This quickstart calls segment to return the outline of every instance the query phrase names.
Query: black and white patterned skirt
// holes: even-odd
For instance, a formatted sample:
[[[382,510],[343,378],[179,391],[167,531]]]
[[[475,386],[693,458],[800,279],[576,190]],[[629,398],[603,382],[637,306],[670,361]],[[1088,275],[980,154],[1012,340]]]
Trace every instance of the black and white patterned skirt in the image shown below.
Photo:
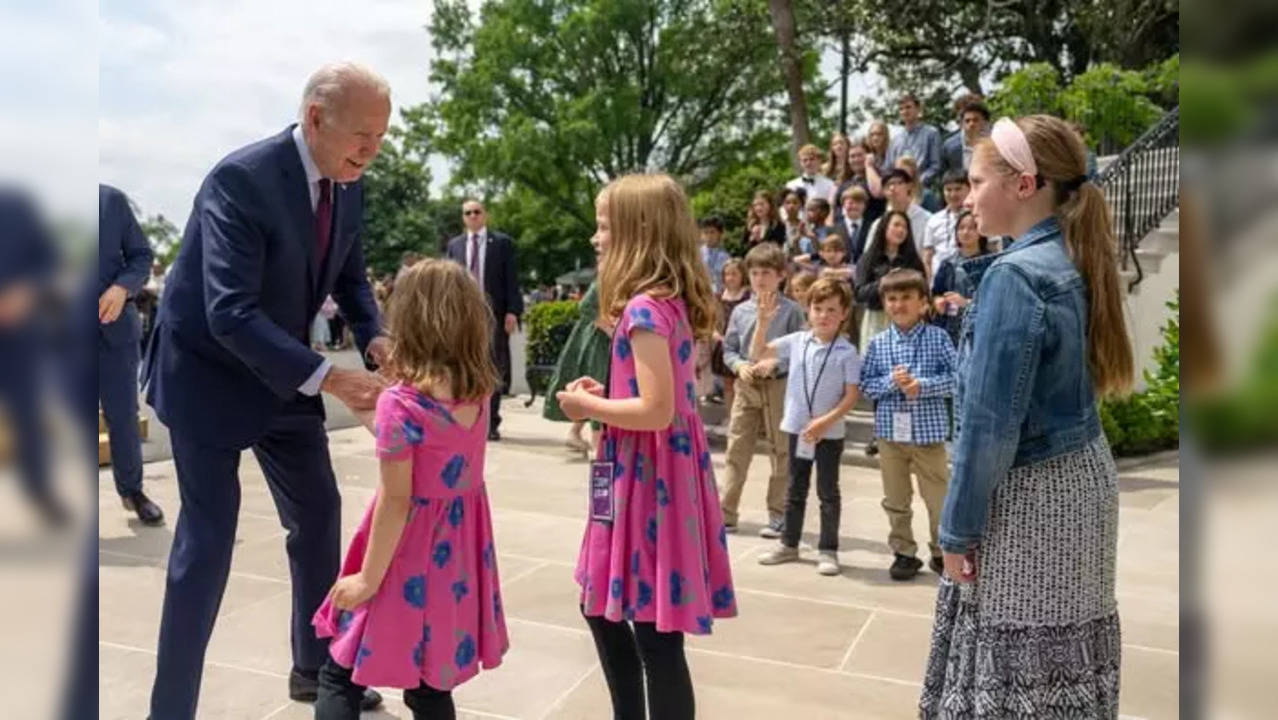
[[[1117,470],[1104,435],[1082,449],[1011,471],[992,495],[989,522],[978,555],[977,582],[963,586],[943,578],[937,599],[931,648],[920,703],[920,717],[928,719],[1007,718],[1118,718],[1121,634],[1114,590],[1118,511]]]

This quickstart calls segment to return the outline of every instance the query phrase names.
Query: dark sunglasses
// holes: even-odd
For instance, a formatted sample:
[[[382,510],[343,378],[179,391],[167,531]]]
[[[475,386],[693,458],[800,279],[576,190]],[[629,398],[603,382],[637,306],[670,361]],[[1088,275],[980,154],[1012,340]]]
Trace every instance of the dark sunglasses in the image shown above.
[[[463,212],[464,216],[479,215],[483,213],[483,210],[474,209],[469,210],[464,210]]]

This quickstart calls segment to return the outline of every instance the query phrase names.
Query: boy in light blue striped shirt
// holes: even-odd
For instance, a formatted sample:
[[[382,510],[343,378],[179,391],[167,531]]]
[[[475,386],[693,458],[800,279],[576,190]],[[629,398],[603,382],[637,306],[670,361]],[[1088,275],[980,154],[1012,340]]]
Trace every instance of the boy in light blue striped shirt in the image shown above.
[[[841,508],[839,465],[845,438],[844,416],[857,402],[861,361],[854,346],[840,333],[851,310],[852,295],[848,284],[832,276],[814,282],[806,295],[810,330],[790,333],[765,344],[764,333],[755,333],[751,352],[765,363],[790,362],[781,428],[788,436],[790,455],[790,474],[785,507],[785,521],[779,546],[759,557],[760,564],[771,565],[798,560],[798,548],[814,462],[817,470],[817,493],[820,503],[820,529],[818,571],[823,575],[839,575],[840,569],[837,556]],[[758,313],[758,326],[765,329],[776,312],[776,299],[760,298]]]

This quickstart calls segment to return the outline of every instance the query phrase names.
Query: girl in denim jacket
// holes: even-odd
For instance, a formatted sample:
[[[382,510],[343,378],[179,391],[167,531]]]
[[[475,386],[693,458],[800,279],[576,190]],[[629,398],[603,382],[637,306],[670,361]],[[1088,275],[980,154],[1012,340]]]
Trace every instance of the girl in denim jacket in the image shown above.
[[[923,718],[997,717],[1117,718],[1121,642],[1114,587],[1118,507],[1117,472],[1097,415],[1096,398],[1130,391],[1134,373],[1116,269],[1117,249],[1101,190],[1088,180],[1086,148],[1067,123],[1042,115],[996,122],[990,137],[977,142],[969,172],[973,190],[964,205],[974,212],[982,236],[1008,235],[1017,239],[1003,253],[964,260],[959,269],[973,298],[961,333],[957,407],[959,427],[939,533],[946,571],[938,595],[931,651],[919,705]]]

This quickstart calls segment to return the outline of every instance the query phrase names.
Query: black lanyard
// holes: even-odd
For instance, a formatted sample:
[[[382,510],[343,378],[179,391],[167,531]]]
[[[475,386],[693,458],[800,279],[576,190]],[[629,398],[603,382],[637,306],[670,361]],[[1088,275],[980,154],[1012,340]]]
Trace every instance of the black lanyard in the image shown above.
[[[802,360],[802,368],[804,385],[803,392],[809,412],[809,420],[814,414],[813,405],[817,390],[833,348],[838,339],[837,336],[831,340],[824,358],[820,366],[815,383],[809,391],[808,378],[808,358],[807,351],[813,338],[811,334],[804,344]]]

